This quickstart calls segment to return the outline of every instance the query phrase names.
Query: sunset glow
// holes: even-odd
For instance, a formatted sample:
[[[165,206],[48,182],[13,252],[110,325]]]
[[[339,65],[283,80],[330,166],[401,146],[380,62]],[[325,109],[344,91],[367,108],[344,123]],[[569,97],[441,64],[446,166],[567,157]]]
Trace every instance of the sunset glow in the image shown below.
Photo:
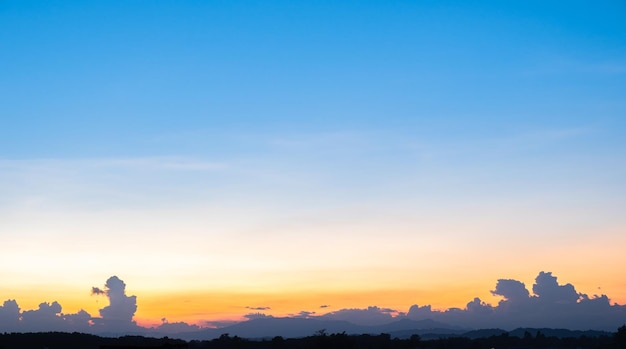
[[[101,310],[148,328],[178,321],[210,328],[256,316],[318,316],[347,309],[369,309],[390,317],[405,316],[413,305],[464,310],[475,298],[494,307],[510,296],[493,292],[500,279],[524,282],[532,302],[541,297],[531,289],[539,274],[545,284],[569,296],[571,282],[581,299],[610,299],[610,304],[626,304],[626,60],[626,8],[621,1],[606,1],[598,5],[486,1],[479,4],[418,2],[209,2],[92,3],[20,1],[0,3],[0,262],[0,299],[17,301],[21,311],[37,309],[42,302],[59,302],[65,315],[85,311],[93,318],[108,320]],[[121,303],[107,305],[112,293]],[[92,286],[104,291],[91,295]]]

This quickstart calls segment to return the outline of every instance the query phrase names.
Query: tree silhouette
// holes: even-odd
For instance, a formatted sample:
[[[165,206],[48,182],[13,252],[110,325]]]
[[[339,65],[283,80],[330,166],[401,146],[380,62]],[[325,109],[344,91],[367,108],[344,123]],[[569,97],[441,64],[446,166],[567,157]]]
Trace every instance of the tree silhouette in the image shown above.
[[[618,328],[617,332],[615,333],[614,338],[616,344],[618,348],[626,348],[626,325],[622,325],[622,326]]]

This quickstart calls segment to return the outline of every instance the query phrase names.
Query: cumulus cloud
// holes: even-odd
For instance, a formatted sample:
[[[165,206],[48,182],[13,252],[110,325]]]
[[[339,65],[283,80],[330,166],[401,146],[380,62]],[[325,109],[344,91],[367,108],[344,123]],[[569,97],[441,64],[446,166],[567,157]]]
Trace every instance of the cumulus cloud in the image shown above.
[[[315,316],[316,312],[306,311],[302,310],[304,311],[301,311],[296,314],[291,314],[290,316],[294,318],[310,318]]]
[[[579,293],[571,283],[560,285],[556,277],[550,272],[542,272],[536,277],[532,296],[524,284],[518,280],[506,279],[498,279],[492,294],[502,297],[497,306],[492,306],[483,302],[479,298],[475,298],[467,304],[464,309],[450,309],[442,311],[433,311],[430,306],[424,306],[412,305],[406,317],[416,320],[431,319],[442,322],[465,327],[480,328],[498,327],[506,329],[513,329],[517,327],[554,327],[584,330],[588,329],[613,330],[626,321],[626,306],[616,305],[611,305],[609,299],[606,295],[595,295],[591,297],[585,294]]]
[[[430,305],[420,306],[416,304],[413,304],[409,309],[407,316],[412,319],[417,320],[422,320],[429,319],[433,317],[433,312]]]
[[[321,318],[335,320],[342,320],[351,322],[355,324],[364,325],[378,325],[393,322],[400,313],[396,310],[387,308],[380,308],[376,306],[371,306],[365,309],[355,309],[357,308],[343,309],[339,310],[322,315]]]
[[[47,303],[45,302],[40,304],[38,310],[30,310],[22,312],[22,324],[31,331],[59,331],[64,330],[65,325],[63,317],[60,316],[62,308],[60,304],[56,301],[52,303]]]
[[[491,291],[492,294],[504,297],[504,302],[519,303],[523,303],[529,299],[529,292],[526,288],[525,284],[519,281],[510,279],[499,279],[496,285],[495,290]]]
[[[76,332],[89,333],[93,324],[92,320],[92,316],[87,312],[81,309],[80,311],[74,314],[68,314],[63,316],[65,323],[67,329],[71,331]]]
[[[247,318],[248,320],[252,320],[266,318],[273,318],[273,316],[258,312],[254,312],[256,313],[249,313],[243,316],[245,317],[243,318]]]
[[[94,320],[98,325],[109,331],[128,331],[137,329],[136,323],[132,319],[137,309],[136,296],[127,296],[125,291],[126,285],[123,281],[116,276],[112,276],[106,281],[104,293],[109,299],[109,305],[99,310],[101,317]],[[93,287],[92,294],[96,288],[96,294],[103,290]]]
[[[17,331],[20,323],[20,308],[15,300],[6,300],[0,308],[0,327],[5,331]]]
[[[465,310],[470,314],[483,315],[491,314],[493,311],[493,307],[490,305],[480,300],[480,298],[476,297],[471,301],[467,303]]]
[[[37,309],[22,311],[15,300],[6,300],[0,307],[0,331],[20,332],[53,331],[62,331],[90,333],[115,333],[142,332],[147,330],[136,325],[133,318],[137,309],[136,296],[127,296],[125,292],[126,284],[117,277],[113,276],[107,280],[104,289],[92,286],[91,293],[95,295],[104,295],[109,299],[109,305],[99,310],[101,317],[93,317],[87,312],[81,309],[77,313],[69,314],[62,313],[62,305],[55,301],[50,303],[46,302],[40,303]],[[179,329],[188,331],[199,330],[198,326],[181,323],[166,324],[159,329],[162,332],[169,333]]]
[[[547,304],[570,304],[577,303],[581,296],[575,289],[572,284],[559,285],[556,277],[552,276],[552,272],[540,272],[536,279],[532,289],[534,294],[538,296],[538,299]]]
[[[531,293],[522,282],[511,279],[499,279],[491,293],[502,298],[495,306],[486,303],[479,298],[471,299],[464,308],[452,308],[445,310],[433,310],[430,305],[412,305],[406,314],[394,309],[371,306],[364,309],[346,308],[321,315],[311,311],[301,311],[290,316],[293,318],[313,318],[321,320],[342,320],[361,325],[382,325],[404,318],[419,320],[431,319],[438,322],[466,328],[501,328],[509,330],[519,327],[545,327],[579,329],[593,329],[613,331],[626,322],[626,306],[611,303],[607,295],[589,295],[578,292],[572,284],[559,284],[557,277],[550,272],[540,272],[534,282]],[[169,323],[164,317],[162,325],[152,329],[140,328],[133,320],[137,307],[136,296],[126,296],[126,284],[114,275],[107,280],[104,288],[92,287],[92,294],[106,296],[110,304],[99,310],[100,317],[93,317],[83,309],[74,314],[64,314],[59,302],[41,303],[37,309],[22,311],[15,300],[6,300],[0,307],[0,328],[4,331],[24,332],[33,331],[76,331],[88,333],[117,333],[142,332],[169,333],[192,332],[201,328],[183,322]],[[248,306],[244,308],[257,311],[243,316],[249,320],[273,317],[262,312],[271,308],[263,306]],[[231,320],[227,322],[206,322],[209,327],[223,327],[234,324]],[[322,310],[329,305],[321,305]]]
[[[90,292],[95,295],[105,295],[109,300],[109,305],[100,310],[100,317],[93,317],[87,312],[81,309],[77,313],[69,314],[62,313],[62,305],[55,301],[50,303],[46,302],[40,303],[37,309],[21,311],[15,300],[7,300],[0,308],[0,325],[2,329],[13,331],[76,331],[88,333],[113,332],[121,333],[135,331],[139,328],[132,319],[137,309],[136,296],[126,296],[124,282],[114,275],[107,280],[104,289],[93,287]]]
[[[163,321],[163,323],[155,329],[159,333],[171,334],[189,332],[200,330],[200,327],[196,325],[191,325],[184,322],[171,322]]]
[[[57,301],[50,303],[44,302],[39,305],[38,309],[23,311],[20,316],[19,324],[16,328],[22,331],[26,331],[30,332],[37,331],[65,331],[90,332],[92,322],[92,318],[90,314],[83,310],[73,314],[63,314],[61,305]],[[13,312],[16,310],[17,303],[11,305]]]

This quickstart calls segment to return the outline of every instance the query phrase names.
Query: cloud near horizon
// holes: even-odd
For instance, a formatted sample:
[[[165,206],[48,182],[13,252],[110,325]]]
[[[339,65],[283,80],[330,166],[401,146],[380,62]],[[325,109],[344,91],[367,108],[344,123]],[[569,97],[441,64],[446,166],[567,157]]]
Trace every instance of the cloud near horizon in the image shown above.
[[[0,328],[6,332],[24,332],[57,331],[96,333],[117,333],[135,331],[140,328],[132,319],[137,309],[136,296],[125,296],[125,283],[116,276],[112,276],[107,280],[104,290],[92,286],[91,295],[105,295],[109,300],[109,305],[99,310],[101,317],[94,317],[84,310],[80,310],[76,313],[67,314],[63,313],[61,304],[55,301],[50,303],[44,302],[40,303],[38,309],[22,311],[16,301],[12,299],[6,300],[0,308]]]
[[[453,308],[443,311],[433,311],[429,305],[425,306],[412,305],[406,317],[415,320],[431,319],[454,325],[477,328],[488,328],[497,327],[507,329],[513,329],[519,327],[552,327],[585,330],[589,329],[612,330],[626,322],[626,306],[616,304],[611,305],[608,297],[604,295],[590,297],[586,294],[578,293],[572,284],[559,285],[555,276],[550,272],[541,271],[538,275],[532,288],[534,296],[527,290],[525,284],[517,280],[505,279],[498,280],[495,289],[491,293],[504,298],[495,306],[487,304],[476,298],[468,303],[464,309]]]
[[[343,309],[331,312],[320,316],[319,318],[331,320],[342,320],[351,322],[358,325],[362,325],[371,326],[391,322],[405,315],[405,314],[396,310],[387,308],[380,308],[376,306],[370,306],[365,309],[359,309],[355,308],[349,309]]]
[[[262,306],[256,307],[247,306],[244,308],[257,311],[266,311],[271,309],[271,307]]]
[[[132,320],[137,309],[136,296],[127,296],[125,292],[126,284],[116,276],[111,276],[106,282],[104,292],[96,287],[92,287],[92,294],[105,294],[109,300],[109,305],[99,310],[101,318],[93,318],[95,324],[104,328],[109,331],[126,331],[130,329],[136,329],[136,323]]]
[[[451,308],[443,311],[433,310],[430,305],[412,305],[407,312],[373,306],[364,309],[346,308],[319,315],[315,312],[303,311],[288,317],[324,320],[340,320],[367,326],[380,325],[404,319],[417,320],[432,320],[451,325],[469,328],[501,328],[509,330],[520,327],[547,327],[585,330],[589,329],[613,331],[626,322],[626,305],[612,304],[606,295],[589,296],[578,292],[572,284],[560,285],[551,272],[541,272],[537,276],[530,292],[522,282],[510,279],[499,279],[491,293],[502,298],[496,306],[485,303],[477,297],[467,303],[466,308]],[[136,296],[125,295],[126,284],[115,275],[106,280],[104,290],[93,286],[91,294],[107,296],[110,304],[99,310],[100,317],[94,317],[82,309],[74,314],[63,314],[61,305],[55,301],[51,303],[42,302],[36,310],[22,310],[14,299],[6,300],[0,307],[0,327],[6,332],[59,331],[94,333],[115,333],[144,332],[169,333],[190,332],[203,328],[198,325],[181,322],[170,323],[164,319],[162,324],[155,328],[138,327],[133,318],[137,308]],[[271,314],[258,312],[242,315],[247,320],[273,318]],[[269,306],[247,308],[253,310],[270,310]],[[205,325],[215,327],[217,322],[204,321]],[[221,325],[234,324],[230,321]]]
[[[254,312],[256,313],[249,313],[244,315],[243,317],[249,320],[252,320],[266,318],[274,318],[272,317],[274,316],[259,312]]]

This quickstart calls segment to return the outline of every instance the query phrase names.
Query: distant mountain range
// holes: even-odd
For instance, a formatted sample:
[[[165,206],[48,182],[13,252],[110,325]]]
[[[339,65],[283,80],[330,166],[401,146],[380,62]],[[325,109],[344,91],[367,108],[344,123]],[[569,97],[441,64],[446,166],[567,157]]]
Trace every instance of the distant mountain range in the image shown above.
[[[511,336],[523,337],[527,332],[536,337],[538,331],[547,336],[563,338],[570,337],[579,337],[583,336],[594,337],[611,334],[610,332],[598,331],[576,331],[564,329],[536,328],[519,328],[512,331],[507,331],[500,329],[485,329],[475,330],[451,325],[434,321],[429,319],[417,321],[408,319],[403,319],[393,322],[376,326],[366,326],[354,324],[346,321],[297,318],[277,318],[271,317],[251,320],[220,328],[204,329],[192,332],[174,333],[160,333],[156,331],[143,334],[158,337],[166,336],[188,340],[208,340],[217,338],[224,334],[252,339],[272,338],[278,336],[285,338],[298,338],[324,333],[367,334],[377,335],[383,333],[389,334],[393,338],[405,339],[417,334],[423,339],[432,339],[452,337],[480,338],[501,335],[507,333]]]

